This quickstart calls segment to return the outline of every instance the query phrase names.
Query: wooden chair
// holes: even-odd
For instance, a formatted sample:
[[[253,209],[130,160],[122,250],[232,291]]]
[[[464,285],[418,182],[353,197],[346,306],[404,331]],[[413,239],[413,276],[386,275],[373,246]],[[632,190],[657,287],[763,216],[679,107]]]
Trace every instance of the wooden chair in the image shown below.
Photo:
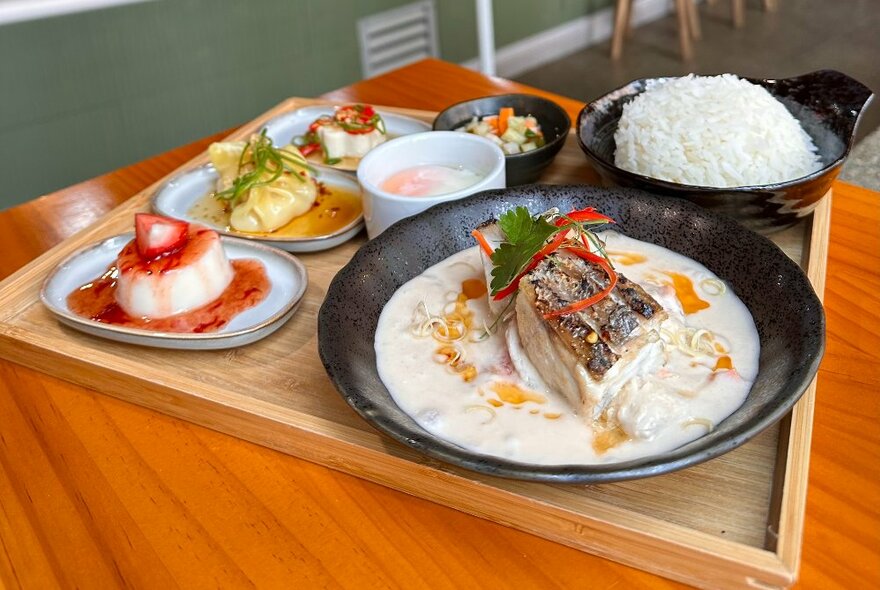
[[[701,36],[701,31],[697,12],[694,0],[674,0],[675,9],[677,17],[680,54],[683,60],[688,61],[693,58],[693,50],[692,39],[699,40]],[[611,59],[616,60],[621,57],[624,39],[628,34],[630,27],[632,0],[616,0],[615,19],[611,48]]]
[[[745,0],[731,0],[731,16],[733,24],[735,28],[742,28],[745,23]],[[763,0],[762,5],[765,12],[774,12],[778,9],[778,4],[777,0]],[[707,0],[707,4],[714,5],[716,0]]]

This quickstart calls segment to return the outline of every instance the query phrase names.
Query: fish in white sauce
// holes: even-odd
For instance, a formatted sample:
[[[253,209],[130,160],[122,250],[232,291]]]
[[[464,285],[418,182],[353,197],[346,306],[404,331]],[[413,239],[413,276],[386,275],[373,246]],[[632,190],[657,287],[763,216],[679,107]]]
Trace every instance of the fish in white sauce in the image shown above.
[[[550,254],[521,274],[516,296],[491,297],[492,269],[487,267],[485,249],[474,248],[455,254],[403,285],[387,304],[379,320],[375,341],[378,373],[397,404],[429,432],[472,451],[539,465],[596,464],[630,460],[670,450],[706,433],[743,403],[757,374],[759,343],[753,320],[742,302],[709,270],[682,255],[610,231],[599,234],[613,263],[627,273],[615,272],[615,284],[608,290],[610,275],[602,267],[562,249]],[[606,290],[608,296],[573,313],[545,316]],[[490,252],[505,238],[497,227],[480,227]]]

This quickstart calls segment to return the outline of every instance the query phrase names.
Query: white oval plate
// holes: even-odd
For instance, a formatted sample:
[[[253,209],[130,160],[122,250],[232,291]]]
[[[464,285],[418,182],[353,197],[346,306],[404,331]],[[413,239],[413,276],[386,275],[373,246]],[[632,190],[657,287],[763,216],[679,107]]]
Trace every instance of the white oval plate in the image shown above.
[[[293,138],[306,134],[310,124],[323,115],[331,115],[334,111],[334,105],[317,105],[302,108],[277,116],[266,123],[264,127],[268,136],[276,146],[283,146],[292,142]],[[431,130],[431,125],[419,120],[381,110],[376,110],[385,122],[387,135],[392,138]],[[328,166],[320,162],[310,159],[311,164],[321,167],[326,167],[349,171],[355,171],[358,166],[340,165]]]
[[[116,259],[119,252],[133,237],[132,232],[110,238],[82,249],[68,257],[45,280],[40,293],[41,301],[62,323],[89,334],[122,342],[161,348],[195,350],[211,350],[231,348],[245,345],[266,337],[282,326],[295,312],[305,292],[308,282],[307,271],[300,261],[290,254],[259,244],[227,237],[221,238],[228,259],[257,259],[264,264],[271,288],[265,299],[257,305],[238,314],[221,330],[208,333],[170,333],[131,328],[98,322],[73,313],[67,305],[67,296],[76,289],[102,275]]]
[[[196,202],[209,193],[215,190],[218,174],[210,163],[178,174],[154,192],[151,202],[152,209],[157,213],[169,217],[206,225],[224,235],[258,242],[292,252],[304,253],[325,250],[341,244],[353,238],[364,226],[363,213],[356,217],[352,222],[332,233],[320,236],[302,237],[290,237],[284,236],[272,237],[241,232],[227,231],[225,227],[209,223],[204,220],[192,217],[189,212]],[[315,177],[321,182],[329,186],[342,188],[357,194],[361,193],[360,185],[349,175],[333,170],[324,169],[316,171]]]

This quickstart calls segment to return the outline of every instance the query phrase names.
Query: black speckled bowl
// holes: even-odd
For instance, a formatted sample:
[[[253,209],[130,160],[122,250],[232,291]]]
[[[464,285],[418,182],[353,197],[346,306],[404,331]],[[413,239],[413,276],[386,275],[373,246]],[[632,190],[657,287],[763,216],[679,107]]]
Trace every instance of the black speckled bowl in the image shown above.
[[[475,116],[480,117],[497,114],[502,107],[513,107],[516,115],[535,115],[547,141],[544,146],[530,152],[505,156],[506,170],[506,187],[514,186],[536,182],[564,145],[571,126],[571,121],[565,110],[555,103],[539,96],[524,94],[509,94],[479,98],[457,103],[440,112],[433,122],[433,130],[455,130],[468,123]]]
[[[656,194],[685,198],[702,206],[733,217],[751,229],[764,233],[770,233],[792,225],[800,218],[810,213],[831,187],[852,147],[855,130],[860,114],[872,97],[871,91],[859,82],[837,71],[824,70],[786,79],[746,79],[763,87],[784,104],[811,137],[818,149],[823,165],[821,169],[805,177],[770,185],[718,188],[687,185],[660,180],[621,169],[614,165],[614,136],[624,105],[644,91],[650,81],[663,79],[639,79],[587,104],[579,115],[577,123],[577,139],[588,160],[608,185],[643,189]]]
[[[371,424],[402,443],[425,454],[462,467],[497,476],[550,482],[595,483],[653,476],[690,466],[733,450],[784,416],[805,390],[816,372],[824,349],[825,322],[821,304],[801,269],[770,241],[721,215],[716,215],[683,200],[653,196],[636,190],[570,186],[532,185],[518,188],[483,192],[469,198],[442,204],[395,224],[378,237],[364,245],[332,281],[318,317],[319,352],[329,376],[348,403]],[[729,284],[754,315],[761,344],[759,375],[745,403],[711,433],[673,451],[634,461],[604,465],[536,466],[470,452],[426,432],[396,405],[377,374],[374,341],[378,318],[387,301],[400,286],[430,266],[474,244],[469,229],[519,204],[536,214],[557,205],[563,211],[592,205],[619,221],[612,229],[641,240],[655,243],[700,261]]]

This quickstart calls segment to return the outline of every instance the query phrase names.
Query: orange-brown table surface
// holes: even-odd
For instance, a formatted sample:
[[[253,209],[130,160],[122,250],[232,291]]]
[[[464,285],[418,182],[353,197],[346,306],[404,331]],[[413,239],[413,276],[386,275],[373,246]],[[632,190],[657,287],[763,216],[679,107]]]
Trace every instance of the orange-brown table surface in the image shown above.
[[[676,588],[682,585],[532,536],[75,386],[0,360],[0,586],[31,588],[67,587],[102,588],[121,586],[145,587],[430,588]],[[800,588],[880,588],[880,264],[880,194],[840,182],[835,187],[825,301],[828,323],[827,350],[819,374]],[[198,153],[220,134],[0,213],[0,277],[4,277]],[[574,118],[582,104],[499,78],[489,78],[444,62],[429,60],[327,94],[328,98],[433,110],[476,96],[519,91],[542,93],[560,102]]]

